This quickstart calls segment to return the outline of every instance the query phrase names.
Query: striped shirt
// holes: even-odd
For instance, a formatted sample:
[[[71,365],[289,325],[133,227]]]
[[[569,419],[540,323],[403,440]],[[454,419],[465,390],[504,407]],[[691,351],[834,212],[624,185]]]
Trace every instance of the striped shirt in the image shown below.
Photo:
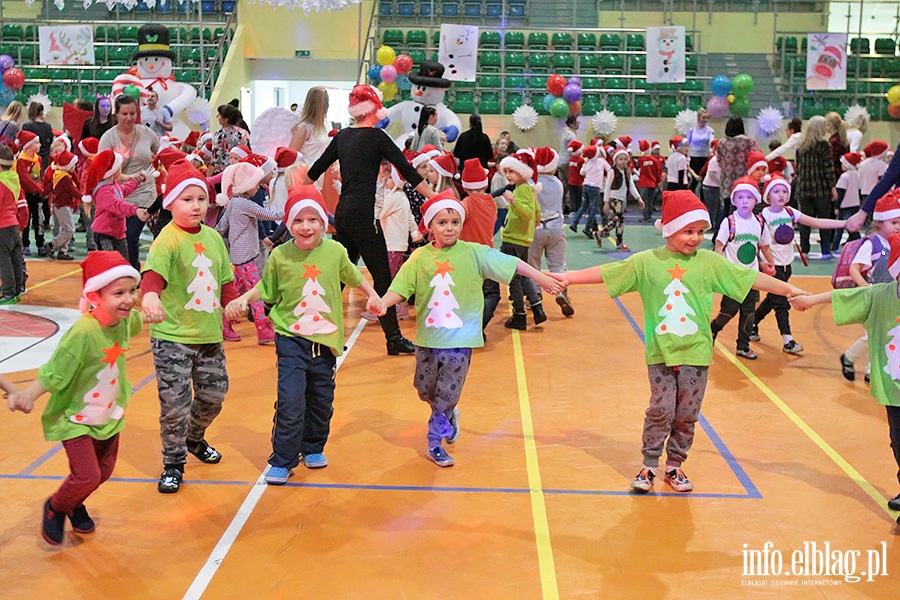
[[[220,220],[214,229],[224,236],[227,235],[230,260],[233,265],[240,265],[254,260],[259,253],[259,233],[257,220],[281,221],[284,217],[283,212],[263,208],[245,197],[235,196],[228,203]]]

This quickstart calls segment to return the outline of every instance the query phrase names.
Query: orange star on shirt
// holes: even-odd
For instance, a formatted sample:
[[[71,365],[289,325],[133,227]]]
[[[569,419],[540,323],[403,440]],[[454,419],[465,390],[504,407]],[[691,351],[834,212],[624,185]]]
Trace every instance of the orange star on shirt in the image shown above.
[[[666,270],[671,274],[673,280],[677,279],[683,281],[684,274],[686,273],[687,269],[680,268],[680,267],[677,263],[674,268],[670,270]]]
[[[194,243],[194,249],[197,254],[203,254],[206,250],[201,241],[196,243]]]
[[[308,265],[304,264],[305,270],[303,277],[310,279],[316,279],[321,272],[321,271],[316,268],[316,265]]]
[[[118,342],[115,342],[113,346],[109,348],[102,349],[103,353],[106,355],[106,359],[101,360],[102,363],[106,363],[110,365],[110,369],[115,364],[119,356],[126,353],[126,349],[119,347]]]
[[[439,275],[447,274],[456,269],[450,266],[450,258],[443,262],[443,263],[436,261],[437,268],[434,274]]]

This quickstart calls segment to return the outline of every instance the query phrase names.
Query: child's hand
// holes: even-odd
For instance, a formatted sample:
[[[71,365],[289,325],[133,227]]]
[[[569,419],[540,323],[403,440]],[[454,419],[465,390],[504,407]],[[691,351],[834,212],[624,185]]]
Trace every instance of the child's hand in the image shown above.
[[[801,312],[806,310],[812,307],[811,296],[807,295],[799,295],[788,298],[791,306],[791,307]]]
[[[546,273],[549,277],[554,279],[560,283],[564,288],[568,287],[569,283],[564,273]]]
[[[645,206],[645,203],[642,198],[638,197],[637,200],[642,210]]]
[[[545,273],[541,273],[541,278],[535,281],[548,293],[556,295],[563,291],[564,287],[561,282]]]
[[[26,414],[30,413],[32,410],[35,402],[29,398],[25,393],[20,390],[5,395],[7,399],[9,409],[14,412],[18,410]]]
[[[247,302],[241,298],[237,298],[231,301],[225,308],[225,314],[228,319],[233,322],[241,322],[247,314],[248,306]]]
[[[809,292],[801,289],[789,284],[790,290],[787,295],[790,300],[797,297],[804,297],[809,296],[812,294]]]
[[[513,203],[513,193],[507,190],[502,194],[505,199],[510,203]]]
[[[383,316],[386,312],[386,309],[382,298],[381,298],[376,295],[374,295],[367,298],[366,309],[371,312],[379,316]]]
[[[411,233],[411,237],[412,241],[417,243],[421,242],[424,238],[422,234],[417,230]]]
[[[775,266],[771,264],[767,263],[761,263],[761,268],[763,273],[770,276],[774,276],[776,271]]]
[[[149,323],[161,323],[165,318],[165,311],[159,297],[156,293],[151,292],[143,296],[141,302],[143,310],[143,316],[145,321]]]
[[[149,220],[150,216],[150,215],[147,210],[142,208],[138,208],[136,212],[136,216],[143,222],[147,222]]]
[[[609,204],[608,202],[604,202],[603,209],[603,213],[608,216],[610,215],[610,211]]]
[[[274,244],[271,239],[267,238],[269,237],[264,237],[263,239],[263,243],[267,248],[271,250],[274,246]]]

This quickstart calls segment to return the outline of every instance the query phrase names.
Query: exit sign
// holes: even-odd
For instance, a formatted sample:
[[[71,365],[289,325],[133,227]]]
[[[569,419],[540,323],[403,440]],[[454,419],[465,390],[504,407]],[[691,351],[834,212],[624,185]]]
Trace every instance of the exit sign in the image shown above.
[[[311,54],[309,50],[295,50],[295,57],[298,58],[310,58]]]

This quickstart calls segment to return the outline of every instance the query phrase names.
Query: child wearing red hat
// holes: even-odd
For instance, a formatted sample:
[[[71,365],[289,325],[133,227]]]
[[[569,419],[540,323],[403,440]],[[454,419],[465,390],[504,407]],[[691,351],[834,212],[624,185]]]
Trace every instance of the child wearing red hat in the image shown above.
[[[651,489],[664,447],[668,454],[665,466],[665,480],[675,491],[686,492],[692,490],[693,485],[683,472],[682,466],[693,443],[695,423],[699,415],[713,353],[713,340],[709,326],[714,293],[721,293],[734,298],[744,298],[751,289],[770,291],[788,296],[806,293],[791,285],[761,273],[733,264],[719,254],[700,248],[704,241],[704,233],[711,226],[707,209],[691,191],[663,192],[662,220],[656,222],[666,241],[665,246],[636,253],[624,260],[568,273],[562,279],[569,285],[604,282],[611,298],[633,291],[640,293],[644,312],[645,354],[651,391],[650,403],[645,416],[642,438],[643,463],[631,486],[636,493],[645,493]]]
[[[848,152],[842,156],[840,160],[843,171],[836,184],[838,198],[835,204],[838,220],[844,221],[858,211],[861,203],[861,179],[858,169],[863,158],[860,153]],[[844,229],[839,228],[833,233],[831,248],[832,254],[839,254]],[[849,232],[848,241],[859,239],[859,232]]]
[[[881,140],[874,140],[865,146],[863,150],[864,159],[860,163],[858,170],[860,178],[860,185],[861,203],[865,203],[866,199],[887,169],[886,157],[890,149],[888,144]]]
[[[70,152],[64,150],[55,156],[50,185],[52,185],[51,206],[54,223],[54,229],[58,230],[57,236],[43,246],[48,258],[64,261],[71,261],[75,259],[66,251],[73,238],[75,230],[74,219],[74,212],[81,204],[82,195],[74,177],[78,162],[77,157]]]
[[[268,258],[261,282],[226,306],[226,317],[235,320],[244,319],[249,303],[262,301],[272,306],[270,317],[277,332],[276,349],[278,360],[278,393],[272,437],[273,448],[265,478],[267,484],[284,485],[301,459],[308,469],[327,467],[328,462],[324,454],[333,410],[336,360],[344,351],[342,284],[357,287],[367,296],[367,309],[379,314],[385,313],[381,299],[349,258],[346,249],[338,242],[324,238],[328,220],[324,198],[313,185],[303,185],[292,190],[285,209],[285,222],[294,239],[274,249]]]
[[[150,218],[147,210],[125,201],[124,198],[133,192],[147,177],[142,173],[132,175],[123,183],[118,183],[121,175],[122,156],[110,150],[104,150],[97,155],[92,162],[84,191],[83,201],[95,203],[95,214],[92,226],[97,247],[103,250],[116,250],[129,260],[126,236],[126,217],[135,216],[145,222]]]
[[[882,283],[850,289],[838,289],[811,296],[792,298],[791,303],[796,309],[803,311],[813,306],[830,303],[835,324],[839,326],[854,323],[862,323],[866,328],[867,336],[872,342],[869,347],[869,358],[872,368],[870,386],[870,393],[880,405],[884,405],[887,412],[890,440],[896,465],[900,468],[900,359],[897,348],[897,324],[900,313],[900,299],[897,280],[900,275],[900,234],[895,233],[888,236],[889,252],[886,259],[888,278]],[[887,502],[887,507],[894,511],[900,511],[900,493]],[[896,475],[900,482],[900,469]]]
[[[431,407],[427,438],[427,458],[442,468],[451,466],[455,463],[442,447],[442,440],[453,444],[459,436],[459,412],[457,407],[471,359],[472,349],[483,347],[483,316],[484,306],[482,288],[485,278],[506,284],[515,276],[524,276],[534,280],[549,292],[558,294],[562,288],[557,281],[541,273],[517,257],[496,251],[482,244],[460,241],[459,236],[466,218],[465,208],[449,190],[431,198],[423,207],[422,227],[431,233],[433,241],[415,251],[401,268],[383,299],[384,307],[391,307],[415,294],[417,322],[415,386],[421,399]],[[511,171],[514,167],[501,164],[501,168]]]
[[[23,130],[17,135],[17,140],[20,150],[16,158],[14,169],[18,175],[20,182],[28,207],[30,218],[30,227],[35,237],[39,255],[44,255],[44,227],[49,224],[50,218],[49,206],[41,183],[42,173],[42,165],[41,158],[38,153],[41,146],[41,140],[34,132]],[[29,229],[27,226],[23,232],[23,254],[28,257],[31,253],[29,235]]]
[[[111,476],[116,464],[120,432],[125,427],[124,414],[130,400],[132,386],[128,383],[126,354],[130,349],[130,339],[141,331],[143,317],[134,307],[140,275],[119,253],[107,251],[92,252],[81,264],[83,272],[83,288],[80,303],[83,314],[62,337],[50,360],[39,369],[36,380],[25,390],[10,394],[9,407],[30,414],[36,400],[48,391],[50,396],[41,418],[45,440],[53,442],[61,442],[68,458],[70,474],[43,506],[42,537],[48,543],[55,546],[63,543],[65,522],[67,517],[76,533],[89,534],[95,530],[95,524],[83,503]]]
[[[0,305],[17,303],[24,283],[22,244],[18,215],[18,205],[21,188],[18,175],[13,168],[14,162],[12,150],[5,146],[0,146],[0,284],[2,284],[2,296],[0,296]]]
[[[78,149],[84,159],[79,165],[77,178],[79,188],[82,190],[83,194],[87,194],[85,187],[91,163],[96,155],[99,151],[99,138],[88,137],[82,138],[78,144]],[[95,209],[95,205],[90,202],[84,202],[83,199],[80,206],[81,210],[81,220],[85,227],[86,247],[87,251],[89,252],[97,249],[95,238],[92,227]]]
[[[682,136],[677,136],[669,140],[669,145],[671,153],[665,162],[666,182],[666,187],[667,191],[684,190],[688,189],[690,181],[690,177],[699,178],[690,167],[689,161],[687,157],[689,146],[686,140]]]
[[[222,340],[223,305],[235,297],[231,264],[221,235],[203,224],[209,200],[206,178],[184,159],[173,162],[168,171],[162,207],[171,210],[173,220],[164,227],[149,249],[141,283],[143,307],[151,321],[150,334],[160,400],[160,431],[164,468],[157,485],[159,493],[176,493],[180,489],[188,452],[207,465],[220,462],[222,455],[205,441],[206,430],[221,410],[229,383]]]

